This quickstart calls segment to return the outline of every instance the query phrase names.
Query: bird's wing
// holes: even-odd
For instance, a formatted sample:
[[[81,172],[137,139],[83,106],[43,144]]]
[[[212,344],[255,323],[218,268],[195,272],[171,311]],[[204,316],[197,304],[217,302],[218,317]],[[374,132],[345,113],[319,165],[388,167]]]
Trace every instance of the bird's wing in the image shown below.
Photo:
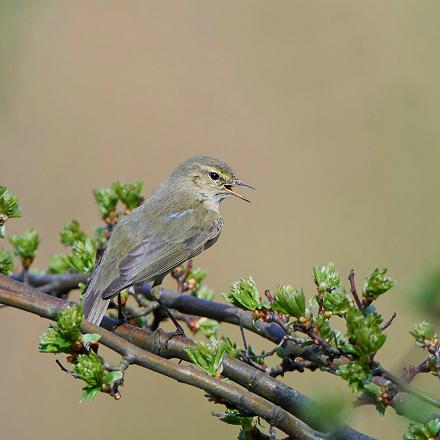
[[[102,292],[102,298],[106,299],[112,297],[121,289],[129,285],[161,278],[177,266],[197,255],[213,243],[221,231],[222,223],[221,219],[214,213],[203,213],[203,218],[200,217],[201,213],[190,213],[194,217],[190,223],[184,215],[171,216],[155,234],[149,234],[128,252],[128,254],[119,262],[119,277],[111,283],[106,290]]]

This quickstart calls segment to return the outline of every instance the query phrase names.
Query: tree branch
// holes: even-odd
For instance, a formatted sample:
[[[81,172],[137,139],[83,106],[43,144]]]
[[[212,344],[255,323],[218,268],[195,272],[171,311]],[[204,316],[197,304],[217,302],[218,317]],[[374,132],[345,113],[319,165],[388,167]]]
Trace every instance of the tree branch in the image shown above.
[[[223,375],[231,380],[275,404],[302,420],[317,430],[324,430],[330,426],[327,422],[316,417],[317,409],[313,401],[267,374],[263,373],[233,357],[226,355],[223,362]],[[170,339],[167,334],[162,331],[153,332],[126,324],[117,326],[117,322],[105,316],[101,326],[109,330],[115,329],[115,333],[119,336],[142,348],[146,349],[162,357],[188,360],[185,350],[194,344],[191,340],[183,337],[177,337]],[[38,292],[8,278],[0,276],[0,301],[45,317],[49,319],[55,319],[59,311],[66,306],[67,302]],[[346,426],[338,435],[338,439],[349,440],[369,440],[373,439]],[[19,302],[16,301],[19,294]],[[12,296],[11,292],[17,294]]]
[[[265,338],[277,344],[283,339],[286,334],[284,329],[278,323],[255,320],[251,312],[245,311],[229,304],[220,303],[202,299],[189,295],[185,295],[162,289],[161,300],[168,308],[177,310],[183,313],[214,319],[221,322],[226,322],[240,326]],[[300,357],[318,365],[326,365],[320,350],[316,345],[302,346],[291,340],[287,340],[284,346],[286,355],[291,358]],[[68,288],[77,288],[69,278],[70,275],[77,280],[82,276],[82,283],[87,281],[85,274],[72,274],[59,275],[41,274],[29,274],[29,284],[38,287],[49,284],[55,277],[59,286],[58,292],[64,292]],[[440,407],[439,401],[413,388],[407,383],[396,376],[391,375],[386,378],[394,383],[400,391],[413,395],[436,407]],[[145,283],[139,290],[148,300],[153,300],[150,286]],[[22,279],[22,274],[16,274],[13,279]],[[377,364],[378,370],[386,371],[383,367]],[[352,280],[354,276],[350,273]]]
[[[101,336],[100,343],[116,352],[133,364],[138,365],[179,381],[202,389],[211,395],[226,400],[236,406],[264,419],[272,426],[277,427],[295,440],[325,440],[323,436],[295,418],[288,412],[265,399],[236,385],[216,379],[192,367],[180,365],[144,350],[113,333],[103,328],[98,327],[85,320],[81,323],[81,331],[85,333],[97,333]],[[56,319],[57,314],[70,303],[66,301],[51,297],[14,281],[5,282],[6,277],[0,276],[1,285],[0,292],[0,302],[30,312],[49,319]],[[5,285],[11,287],[10,291]]]

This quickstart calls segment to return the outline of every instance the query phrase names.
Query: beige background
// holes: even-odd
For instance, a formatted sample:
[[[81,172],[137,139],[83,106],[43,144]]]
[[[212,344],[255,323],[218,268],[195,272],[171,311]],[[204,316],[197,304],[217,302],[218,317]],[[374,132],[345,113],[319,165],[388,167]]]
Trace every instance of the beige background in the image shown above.
[[[133,1],[10,1],[0,1],[0,180],[19,196],[25,216],[8,224],[10,234],[35,225],[43,239],[36,266],[44,268],[51,253],[61,250],[57,231],[74,217],[88,230],[100,222],[91,195],[91,188],[110,185],[113,180],[144,180],[146,194],[169,174],[177,163],[190,155],[207,154],[225,159],[235,167],[242,179],[258,187],[252,206],[233,199],[222,206],[225,228],[220,242],[196,261],[209,271],[208,284],[220,292],[241,275],[252,274],[262,290],[286,281],[313,293],[311,267],[334,259],[344,275],[352,267],[357,270],[359,282],[377,265],[388,265],[399,286],[377,304],[387,317],[397,310],[398,319],[391,329],[381,360],[397,373],[411,360],[420,359],[407,332],[416,320],[405,299],[425,266],[435,264],[439,251],[438,225],[440,64],[438,54],[440,5],[435,1],[181,1],[167,2]],[[80,384],[58,371],[52,356],[37,353],[37,341],[48,322],[9,308],[0,312],[0,344],[2,348],[0,418],[3,439],[105,439],[134,438],[234,439],[238,430],[216,421],[209,413],[219,408],[207,403],[202,392],[134,367],[129,369],[121,402],[102,396],[92,403],[79,404]],[[406,422],[391,413],[383,419],[371,409],[357,409],[351,422],[360,429],[379,438],[400,438]],[[347,390],[344,383],[328,375],[291,373],[286,382],[310,395],[330,386]],[[438,395],[438,383],[418,378],[416,384]],[[234,327],[227,334],[239,337]]]

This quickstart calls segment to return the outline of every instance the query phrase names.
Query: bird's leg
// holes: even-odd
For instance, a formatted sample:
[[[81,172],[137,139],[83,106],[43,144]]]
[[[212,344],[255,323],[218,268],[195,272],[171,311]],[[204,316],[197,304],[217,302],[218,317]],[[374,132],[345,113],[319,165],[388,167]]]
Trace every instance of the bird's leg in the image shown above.
[[[163,303],[160,298],[161,290],[161,286],[159,285],[153,285],[151,292],[152,295],[154,299],[158,302],[160,306],[171,320],[175,326],[176,328],[175,332],[170,336],[172,336],[176,335],[185,336],[185,334],[184,330],[177,320],[170,311]]]
[[[120,321],[122,323],[126,323],[127,321],[126,316],[123,310],[123,306],[122,302],[121,293],[118,293],[117,297],[118,307],[118,321]]]

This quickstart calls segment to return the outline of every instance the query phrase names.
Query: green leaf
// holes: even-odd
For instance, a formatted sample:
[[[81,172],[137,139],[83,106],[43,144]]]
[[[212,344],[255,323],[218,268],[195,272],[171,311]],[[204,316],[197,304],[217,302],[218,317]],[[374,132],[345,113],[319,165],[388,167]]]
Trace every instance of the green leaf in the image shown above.
[[[40,337],[39,346],[39,352],[58,353],[70,353],[73,345],[82,340],[80,328],[83,317],[83,310],[81,305],[69,306],[58,314],[57,324],[50,324],[48,330]]]
[[[75,241],[71,252],[68,256],[64,256],[64,261],[67,267],[74,270],[74,271],[88,274],[92,272],[95,266],[96,262],[96,246],[95,241],[89,238],[86,238],[85,241]]]
[[[198,285],[199,285],[204,281],[207,276],[208,272],[198,267],[193,267],[190,271],[187,278],[188,280],[193,279],[195,280]]]
[[[18,203],[17,197],[9,193],[6,186],[0,185],[0,238],[5,238],[5,224],[8,219],[11,218],[21,217],[22,213],[21,209]]]
[[[274,295],[274,299],[271,307],[273,311],[276,311],[280,313],[298,318],[305,316],[305,298],[304,293],[302,289],[296,289],[289,285],[280,285],[275,291]]]
[[[320,293],[323,293],[327,291],[330,291],[340,286],[340,279],[339,274],[336,270],[335,264],[333,262],[329,262],[326,266],[314,266],[313,271],[313,275],[314,281]]]
[[[39,351],[43,353],[70,353],[72,346],[72,342],[68,340],[64,339],[56,325],[50,324],[48,330],[40,336],[39,341]]]
[[[38,233],[35,229],[31,228],[22,235],[15,234],[8,238],[14,248],[16,256],[19,256],[23,264],[27,266],[31,264],[36,255],[37,249],[40,243],[40,238]]]
[[[334,346],[338,346],[338,347],[344,343],[343,337],[341,333],[337,330],[333,329],[330,325],[329,320],[324,318],[322,315],[318,315],[313,318],[313,325],[317,330],[320,337],[325,340],[329,343]]]
[[[99,208],[101,216],[104,220],[115,214],[116,207],[118,202],[118,197],[113,188],[100,188],[93,191],[96,203]]]
[[[211,376],[217,377],[221,374],[223,357],[226,350],[226,345],[222,340],[220,342],[213,337],[211,337],[208,343],[200,341],[196,341],[196,346],[185,350],[193,363],[202,369]]]
[[[414,326],[413,330],[409,332],[416,340],[417,345],[424,347],[428,345],[434,345],[437,337],[434,326],[430,322],[422,321]]]
[[[113,371],[104,376],[103,380],[103,384],[109,384],[118,380],[120,380],[123,378],[123,374],[121,371],[115,370],[117,371]]]
[[[236,306],[243,309],[252,311],[258,309],[267,308],[268,303],[264,301],[260,301],[259,294],[254,281],[250,276],[247,278],[241,278],[239,282],[235,282],[231,285],[228,293],[223,295],[227,301]]]
[[[373,383],[367,383],[364,387],[363,392],[361,396],[367,399],[372,398],[374,402],[376,408],[378,412],[382,415],[384,415],[388,403],[384,403],[383,396],[383,388]]]
[[[407,431],[402,438],[405,440],[434,440],[440,432],[440,419],[436,418],[424,424],[422,423],[410,423]]]
[[[14,266],[14,258],[12,253],[4,249],[0,249],[0,273],[7,276],[11,274],[13,272]]]
[[[205,337],[209,338],[213,336],[216,336],[220,325],[218,321],[212,319],[202,318],[199,321],[199,329],[203,334]]]
[[[225,423],[229,424],[234,425],[244,426],[249,429],[252,428],[253,424],[253,417],[244,417],[239,415],[240,413],[238,410],[234,409],[226,409],[225,414],[220,416],[220,420]]]
[[[338,368],[337,372],[343,379],[347,381],[351,389],[355,392],[359,392],[363,390],[365,385],[371,378],[368,367],[362,362],[357,361],[353,361],[348,364],[343,365]]]
[[[81,341],[85,344],[95,343],[102,337],[98,334],[85,334],[81,336]]]
[[[78,356],[76,366],[75,364],[74,370],[75,374],[80,378],[85,381],[88,387],[96,388],[100,389],[103,384],[105,370],[103,365],[100,359],[96,353],[93,351],[87,354],[83,354]]]
[[[337,287],[330,292],[327,291],[323,293],[322,299],[323,307],[327,315],[336,315],[341,316],[345,314],[351,306],[350,300],[344,288],[340,286],[341,287]]]
[[[51,274],[61,274],[66,272],[69,270],[69,266],[66,262],[66,255],[58,253],[56,253],[51,256],[49,260],[48,268],[47,272]]]
[[[112,188],[114,193],[125,206],[128,211],[132,210],[139,206],[142,201],[141,190],[142,192],[143,183],[139,181],[132,183],[123,183],[117,182],[113,183]]]
[[[69,224],[64,227],[60,233],[60,240],[63,245],[68,246],[72,246],[75,241],[80,241],[84,242],[86,240],[86,236],[84,232],[80,228],[80,223],[76,220],[72,220]]]
[[[366,300],[370,302],[375,300],[381,295],[393,287],[395,284],[394,280],[390,277],[387,274],[388,269],[384,267],[376,268],[372,274],[367,278],[363,290],[363,295]]]
[[[356,354],[360,357],[368,358],[371,354],[375,354],[383,345],[385,343],[386,337],[381,330],[380,326],[382,319],[379,315],[374,313],[364,316],[359,310],[352,306],[348,311],[346,315],[347,337],[354,349]]]
[[[83,389],[83,393],[80,401],[82,402],[86,400],[94,400],[97,395],[100,391],[101,388],[99,387],[86,387],[84,388]]]
[[[211,301],[213,299],[214,295],[214,290],[213,290],[209,288],[205,285],[203,285],[195,292],[194,296],[195,296],[200,299],[203,299]]]

